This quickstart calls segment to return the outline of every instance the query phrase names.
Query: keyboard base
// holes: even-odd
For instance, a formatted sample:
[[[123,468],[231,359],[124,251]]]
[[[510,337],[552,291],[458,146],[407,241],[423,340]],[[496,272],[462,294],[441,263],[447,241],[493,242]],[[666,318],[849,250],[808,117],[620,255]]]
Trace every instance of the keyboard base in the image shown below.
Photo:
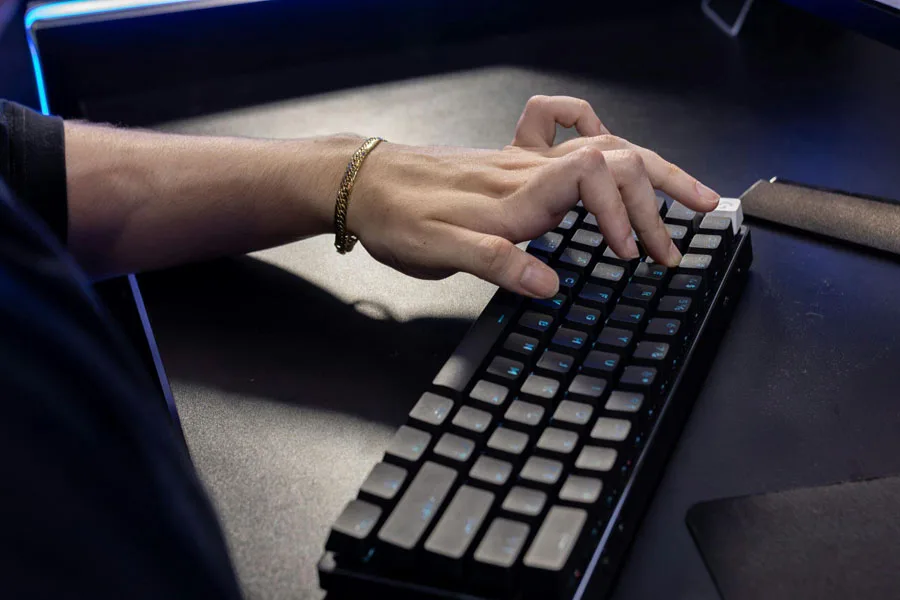
[[[686,356],[681,374],[675,382],[650,434],[644,451],[634,467],[633,474],[621,495],[608,526],[592,555],[586,557],[582,578],[572,583],[570,596],[574,600],[607,598],[614,588],[621,566],[627,558],[631,542],[647,509],[680,433],[709,370],[746,283],[752,258],[750,230],[744,225],[735,241],[736,247],[708,313],[700,326],[695,342]],[[392,598],[435,598],[461,600],[484,600],[497,597],[477,595],[391,578],[362,564],[340,565],[333,552],[326,552],[318,564],[320,586],[329,592],[328,598],[357,598],[383,594]],[[536,591],[537,597],[547,598]]]

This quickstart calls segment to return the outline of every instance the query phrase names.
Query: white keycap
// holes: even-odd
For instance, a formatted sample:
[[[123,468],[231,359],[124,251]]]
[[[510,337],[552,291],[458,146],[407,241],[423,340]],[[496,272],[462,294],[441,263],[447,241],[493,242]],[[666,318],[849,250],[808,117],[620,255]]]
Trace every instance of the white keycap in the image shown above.
[[[741,200],[736,198],[724,198],[720,198],[718,207],[711,214],[718,216],[727,217],[731,219],[732,227],[736,236],[743,222],[743,214]]]

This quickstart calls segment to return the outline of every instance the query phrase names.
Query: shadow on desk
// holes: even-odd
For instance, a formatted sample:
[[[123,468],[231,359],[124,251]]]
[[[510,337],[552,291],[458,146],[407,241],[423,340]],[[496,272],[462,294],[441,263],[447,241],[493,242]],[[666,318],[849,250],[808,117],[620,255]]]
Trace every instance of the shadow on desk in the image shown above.
[[[425,318],[403,322],[395,320],[383,307],[367,303],[347,304],[321,288],[285,270],[247,256],[143,275],[139,278],[169,378],[197,382],[216,389],[303,406],[350,413],[369,420],[395,425],[403,422],[406,412],[464,335],[471,323],[461,318]],[[399,402],[381,403],[377,399],[394,397]]]

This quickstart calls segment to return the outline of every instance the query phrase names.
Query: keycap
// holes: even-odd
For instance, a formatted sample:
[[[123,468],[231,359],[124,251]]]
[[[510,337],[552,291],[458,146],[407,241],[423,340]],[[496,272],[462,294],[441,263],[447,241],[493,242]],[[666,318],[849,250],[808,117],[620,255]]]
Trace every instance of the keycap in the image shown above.
[[[549,314],[555,317],[559,312],[565,308],[568,303],[568,295],[561,293],[559,293],[552,298],[533,299],[531,303],[532,307],[541,313]]]
[[[569,576],[569,562],[581,537],[582,529],[587,519],[586,510],[554,505],[549,511],[530,546],[524,556],[523,563],[528,571],[526,575],[526,583],[536,588],[543,597],[549,597],[561,590]]]
[[[475,443],[470,439],[451,433],[443,433],[435,446],[433,452],[435,459],[444,462],[456,468],[469,462],[472,458],[475,447]]]
[[[509,491],[500,508],[513,516],[530,522],[534,522],[534,518],[540,515],[546,505],[547,499],[547,495],[545,492],[521,486],[515,486]]]
[[[649,366],[657,369],[657,371],[662,371],[669,365],[672,357],[670,354],[670,345],[664,342],[644,341],[638,342],[632,357],[632,362],[636,364]]]
[[[504,427],[498,427],[493,433],[487,443],[487,447],[500,453],[500,456],[507,460],[514,460],[522,454],[528,446],[529,438],[527,434]],[[507,457],[502,455],[509,455]]]
[[[575,464],[577,470],[599,474],[611,471],[615,465],[617,457],[617,452],[615,449],[597,446],[585,445],[581,450]]]
[[[524,369],[524,363],[500,356],[496,356],[491,362],[487,369],[487,373],[495,377],[513,382],[520,378]]]
[[[478,563],[498,567],[505,573],[509,574],[509,568],[515,564],[529,536],[530,528],[526,524],[504,518],[498,517],[489,526],[474,555],[474,560]]]
[[[688,234],[691,235],[696,231],[703,217],[703,215],[685,206],[678,202],[674,202],[669,209],[664,220],[666,223],[685,226]]]
[[[504,343],[503,348],[513,353],[528,357],[534,354],[539,344],[539,339],[521,334],[513,333],[509,335]]]
[[[603,245],[604,237],[601,233],[587,229],[578,229],[573,235],[571,242],[588,248],[598,248]]]
[[[558,483],[562,473],[563,467],[562,463],[556,460],[536,456],[532,456],[527,460],[520,473],[521,479],[526,480],[531,483],[550,487],[554,486]]]
[[[430,444],[432,437],[429,433],[404,425],[399,428],[394,436],[385,453],[385,460],[396,463],[404,467],[416,463],[422,456]]]
[[[530,253],[541,253],[551,255],[555,254],[560,248],[564,239],[563,235],[553,232],[549,232],[533,240],[528,244],[527,251]]]
[[[543,421],[546,411],[543,406],[519,400],[515,400],[511,404],[504,417],[510,427],[523,426],[530,429],[539,427]]]
[[[575,359],[570,355],[548,350],[542,354],[536,366],[538,370],[551,374],[558,374],[565,375],[575,366]]]
[[[643,324],[646,311],[644,308],[622,304],[618,304],[609,315],[607,322],[611,327],[624,328],[635,330],[639,328]]]
[[[585,372],[612,376],[618,369],[621,362],[621,357],[618,353],[603,351],[592,351],[587,356],[581,367]]]
[[[536,443],[536,450],[545,455],[550,455],[556,458],[560,455],[566,456],[574,452],[576,446],[578,441],[578,435],[571,431],[548,426],[543,432]]]
[[[521,394],[540,403],[545,404],[555,398],[559,390],[560,384],[558,380],[534,374],[530,374],[521,388]]]
[[[390,545],[408,550],[414,548],[433,518],[439,511],[456,478],[456,471],[447,467],[427,460],[414,478],[394,509],[385,521],[378,534],[378,539]]]
[[[611,304],[615,292],[609,287],[591,283],[587,283],[583,287],[578,296],[577,302],[581,304],[587,305],[597,310],[603,314],[606,314],[607,307]]]
[[[583,331],[562,327],[560,327],[554,335],[551,341],[551,346],[563,352],[573,351],[577,352],[584,348],[587,341],[587,336]]]
[[[502,385],[485,380],[479,380],[470,393],[469,397],[478,402],[481,408],[492,411],[496,410],[504,404],[509,392],[508,388]]]
[[[373,468],[360,488],[360,496],[369,501],[382,504],[394,500],[405,481],[407,476],[407,471],[398,466],[383,462],[379,462]]]
[[[568,389],[568,394],[574,396],[582,397],[590,401],[602,397],[605,391],[606,385],[606,380],[585,375],[578,375],[573,380]]]
[[[696,298],[702,298],[706,290],[705,282],[702,275],[676,274],[672,279],[669,285],[669,291],[683,295],[689,295]]]
[[[655,368],[643,366],[633,366],[626,366],[620,378],[619,385],[627,389],[649,393],[657,377],[657,372]]]
[[[630,330],[607,326],[602,329],[596,342],[596,347],[604,348],[614,352],[619,351],[629,351],[634,342],[634,334]]]
[[[565,269],[555,269],[558,276],[560,291],[566,293],[570,293],[577,285],[580,279],[580,275],[576,272]]]
[[[710,215],[717,216],[728,217],[731,222],[732,230],[734,235],[738,234],[744,218],[740,199],[734,198],[720,198],[718,206]]]
[[[619,265],[609,264],[605,262],[600,262],[596,264],[591,273],[591,278],[597,280],[596,283],[618,291],[627,279],[626,275],[625,268]]]
[[[460,397],[469,386],[487,356],[494,347],[498,339],[502,339],[504,331],[523,302],[523,296],[502,292],[495,295],[475,322],[460,344],[435,377],[432,384],[455,397]]]
[[[519,327],[541,335],[548,330],[554,322],[554,318],[550,315],[545,314],[532,311],[526,311],[522,316],[518,323]]]
[[[557,227],[557,229],[566,231],[571,229],[577,223],[579,215],[576,211],[572,210],[567,213],[563,218]]]
[[[732,246],[735,233],[732,228],[731,218],[714,214],[707,214],[701,222],[698,230],[698,234],[720,237],[722,249],[727,251]]]
[[[688,247],[690,252],[714,255],[722,250],[722,237],[718,235],[696,234],[691,240]]]
[[[684,333],[682,330],[681,323],[678,319],[670,318],[655,318],[650,320],[644,333],[645,339],[659,341],[663,341],[673,346],[679,345],[684,340]]]
[[[592,213],[588,213],[585,217],[583,222],[585,226],[593,227],[594,228],[598,228],[598,224],[596,218],[596,216]]]
[[[465,554],[487,516],[495,497],[493,493],[472,486],[464,485],[459,488],[425,543],[424,547],[426,551],[453,559],[460,559]]]
[[[360,556],[369,543],[370,536],[382,515],[382,508],[372,503],[357,499],[349,502],[333,525],[326,543],[326,549],[339,554],[353,555]]]
[[[564,320],[567,326],[577,328],[586,332],[590,335],[596,332],[603,320],[603,312],[600,310],[577,304],[570,307],[567,312]]]
[[[693,314],[693,300],[688,296],[678,296],[668,295],[661,298],[656,308],[656,314],[660,316],[669,316],[682,317]]]
[[[552,422],[560,427],[573,429],[580,432],[588,423],[593,413],[593,407],[589,404],[568,400],[563,400],[559,404],[552,418]]]
[[[642,307],[646,309],[651,307],[656,297],[657,288],[653,286],[636,283],[627,284],[622,293],[622,300],[627,301],[630,305],[634,305]]]
[[[489,486],[499,488],[504,486],[509,481],[513,466],[510,462],[491,457],[486,455],[482,455],[477,458],[469,473],[469,477],[474,479]]]
[[[611,247],[607,246],[602,255],[602,262],[623,267],[626,275],[630,275],[634,270],[639,262],[639,258],[629,259],[619,257]]]
[[[668,278],[669,272],[667,266],[652,263],[643,262],[637,266],[632,277],[633,282],[657,286],[664,284]]]
[[[492,420],[491,413],[468,406],[464,406],[459,409],[452,421],[452,425],[461,430],[462,434],[472,437],[485,433],[488,429]]]
[[[684,253],[686,249],[689,237],[688,228],[683,225],[680,225],[667,223],[666,226],[673,243],[678,248],[680,252]]]
[[[617,390],[611,393],[604,407],[605,410],[619,412],[634,413],[638,412],[643,404],[644,398],[642,393]]]
[[[631,425],[629,421],[622,419],[600,417],[595,423],[590,435],[592,439],[603,441],[618,442],[624,441],[630,433]]]
[[[430,392],[426,392],[421,396],[419,400],[409,413],[409,418],[413,426],[423,429],[434,429],[441,426],[452,410],[454,405],[453,401],[449,399]]]
[[[596,478],[580,476],[581,475],[569,475],[563,485],[559,493],[559,500],[579,505],[592,506],[599,500],[602,489],[602,481]]]
[[[712,263],[712,257],[705,254],[696,254],[688,253],[683,255],[677,271],[679,274],[696,275],[706,276],[710,272],[710,268]]]
[[[562,263],[579,270],[587,268],[592,258],[591,253],[569,246],[564,249],[559,260]]]

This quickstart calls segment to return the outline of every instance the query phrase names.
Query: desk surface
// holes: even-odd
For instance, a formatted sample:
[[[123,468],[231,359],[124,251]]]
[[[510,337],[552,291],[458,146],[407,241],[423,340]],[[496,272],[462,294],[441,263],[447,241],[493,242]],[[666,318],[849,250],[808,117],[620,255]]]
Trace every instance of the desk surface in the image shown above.
[[[145,294],[195,462],[222,516],[239,573],[249,598],[319,598],[315,567],[330,524],[381,454],[390,436],[492,293],[490,286],[463,275],[440,282],[412,281],[374,262],[361,250],[342,258],[334,252],[329,238],[318,238],[243,258],[144,276]],[[367,65],[388,70],[405,60],[427,61],[451,72],[306,97],[165,125],[184,132],[283,137],[350,131],[378,134],[399,142],[497,147],[507,142],[524,101],[534,93],[564,93],[589,99],[612,130],[658,151],[726,195],[737,195],[757,179],[775,176],[896,198],[900,192],[900,53],[851,34],[835,36],[813,26],[805,39],[793,41],[796,19],[751,21],[743,40],[729,40],[690,10],[683,18],[594,24],[463,44],[417,57],[375,57]],[[755,261],[748,287],[639,535],[615,598],[716,598],[715,591],[683,523],[687,507],[700,500],[900,472],[900,404],[896,399],[900,353],[900,280],[895,263],[759,226],[754,233]]]

